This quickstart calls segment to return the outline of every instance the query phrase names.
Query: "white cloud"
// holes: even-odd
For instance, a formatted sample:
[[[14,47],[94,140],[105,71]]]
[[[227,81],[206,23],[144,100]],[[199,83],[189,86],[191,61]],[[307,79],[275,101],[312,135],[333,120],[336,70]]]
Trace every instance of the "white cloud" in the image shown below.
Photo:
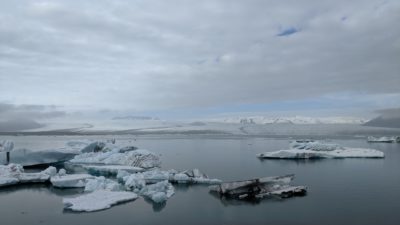
[[[400,20],[400,1],[395,1],[299,1],[179,1],[93,1],[59,0],[55,1],[1,1],[0,9],[0,100],[21,104],[63,105],[67,108],[158,110],[237,104],[267,103],[272,101],[293,100],[346,92],[364,93],[370,96],[394,93],[400,93],[400,30],[396,29]],[[290,26],[300,31],[287,36],[276,36]]]

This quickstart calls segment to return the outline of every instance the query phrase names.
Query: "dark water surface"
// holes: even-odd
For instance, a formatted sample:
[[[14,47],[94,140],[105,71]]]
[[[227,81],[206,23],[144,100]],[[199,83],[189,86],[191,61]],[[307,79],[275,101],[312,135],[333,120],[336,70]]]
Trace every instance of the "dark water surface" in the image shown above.
[[[275,160],[260,160],[255,157],[256,153],[288,148],[289,139],[271,139],[255,138],[243,139],[167,138],[139,138],[135,141],[130,137],[121,137],[122,141],[132,141],[134,145],[162,154],[163,168],[179,170],[197,168],[212,177],[228,181],[268,176],[282,175],[294,173],[296,177],[293,184],[308,186],[309,190],[307,196],[282,200],[276,199],[269,199],[259,202],[222,201],[209,193],[207,186],[175,186],[175,194],[164,206],[154,205],[141,198],[135,201],[115,206],[108,210],[91,213],[74,213],[63,211],[62,198],[77,195],[83,191],[78,189],[62,190],[53,188],[49,185],[29,185],[0,189],[0,225],[67,224],[93,224],[97,225],[142,224],[305,224],[400,224],[400,144],[371,144],[362,139],[331,140],[344,146],[373,148],[384,151],[387,156],[383,159],[330,159],[307,161]],[[34,145],[38,143],[48,146],[68,140],[71,137],[17,137],[16,144]]]

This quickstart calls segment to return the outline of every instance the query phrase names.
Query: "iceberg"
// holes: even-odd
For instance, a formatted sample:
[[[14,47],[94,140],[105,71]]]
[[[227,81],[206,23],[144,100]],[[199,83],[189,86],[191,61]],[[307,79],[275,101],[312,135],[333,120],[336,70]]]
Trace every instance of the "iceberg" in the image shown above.
[[[384,137],[386,136],[382,137],[377,137],[369,136],[367,139],[368,142],[372,142],[389,143],[400,143],[400,136]]]
[[[59,174],[50,178],[50,181],[54,187],[61,188],[84,188],[86,185],[88,179],[93,179],[95,178],[91,175],[87,174]]]
[[[57,170],[53,167],[50,167],[45,170],[41,172],[35,173],[25,173],[23,168],[21,165],[15,164],[11,164],[4,166],[5,165],[0,165],[0,187],[1,187],[18,184],[23,183],[39,183],[48,182],[51,176],[54,175],[54,170]]]
[[[87,170],[90,174],[97,175],[111,176],[115,176],[117,175],[119,171],[126,171],[130,173],[132,173],[141,172],[145,170],[142,168],[130,166],[120,165],[83,165],[83,168]]]
[[[149,151],[142,149],[138,149],[134,150],[126,151],[127,147],[126,148],[109,150],[104,152],[92,152],[80,154],[75,156],[70,162],[78,164],[95,164],[118,165],[123,165],[148,169],[161,166],[161,162],[159,156]]]
[[[114,205],[125,202],[132,201],[138,198],[137,194],[130,192],[113,191],[101,190],[96,190],[96,191],[86,194],[73,198],[64,198],[63,200],[64,208],[74,211],[89,212],[97,211],[106,209],[110,208]]]
[[[34,151],[26,149],[16,149],[10,152],[10,163],[19,164],[23,166],[31,166],[40,165],[53,164],[67,161],[73,158],[77,153],[75,152],[64,150],[63,149],[45,150]]]
[[[130,183],[126,184],[127,180],[131,181],[136,180],[143,180],[147,184],[153,184],[158,182],[167,180],[172,183],[200,184],[217,184],[223,182],[218,179],[211,179],[206,175],[202,173],[197,169],[189,170],[178,172],[174,170],[164,171],[157,169],[151,170],[142,172],[134,174],[130,174],[125,172],[120,172],[117,174],[117,178],[123,181],[128,187]]]
[[[162,203],[168,200],[175,193],[172,184],[165,180],[154,184],[148,185],[143,187],[139,193],[144,196],[152,200],[153,202],[158,203]]]
[[[271,159],[310,159],[333,158],[384,158],[384,153],[380,151],[373,149],[361,148],[357,148],[343,147],[335,144],[331,144],[311,141],[313,142],[295,142],[291,144],[292,149],[261,153],[256,156],[260,158]]]
[[[113,180],[107,179],[105,177],[101,176],[102,177],[95,177],[92,179],[88,179],[85,185],[85,187],[84,191],[87,192],[91,192],[99,190],[117,191],[121,191],[123,189],[121,185]]]
[[[210,186],[210,192],[214,192],[218,194],[223,197],[229,198],[240,199],[260,199],[268,197],[272,197],[277,196],[277,197],[286,198],[294,196],[302,196],[306,194],[307,190],[306,186],[291,186],[290,183],[294,178],[294,175],[287,175],[283,176],[271,177],[266,177],[241,181],[230,182],[226,182],[218,185]]]

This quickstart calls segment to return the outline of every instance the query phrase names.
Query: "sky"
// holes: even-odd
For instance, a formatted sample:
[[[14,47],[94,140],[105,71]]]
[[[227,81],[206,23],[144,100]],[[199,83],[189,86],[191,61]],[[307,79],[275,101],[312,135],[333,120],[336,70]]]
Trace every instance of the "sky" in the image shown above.
[[[183,0],[79,1],[75,0],[27,1],[22,0],[14,1],[0,0],[0,118],[4,121],[24,118],[33,121],[45,118],[79,117],[79,115],[88,115],[100,118],[127,115],[146,115],[168,118],[210,117],[216,115],[256,114],[329,116],[342,115],[372,117],[379,110],[400,108],[400,15],[400,0],[352,0],[318,1],[304,0],[282,1],[254,0],[209,0],[197,1]]]

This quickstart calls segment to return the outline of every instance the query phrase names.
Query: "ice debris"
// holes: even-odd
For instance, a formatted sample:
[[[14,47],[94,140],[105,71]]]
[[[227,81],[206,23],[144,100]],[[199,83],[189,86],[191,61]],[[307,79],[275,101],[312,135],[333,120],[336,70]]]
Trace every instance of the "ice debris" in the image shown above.
[[[294,175],[286,175],[284,176],[270,177],[266,177],[241,181],[229,182],[225,182],[221,184],[210,187],[210,192],[214,192],[218,194],[223,197],[229,198],[240,199],[261,199],[267,197],[271,197],[275,196],[279,197],[284,198],[295,196],[301,196],[306,194],[307,190],[306,186],[293,186],[289,183],[294,179]]]
[[[113,205],[120,203],[134,200],[138,198],[137,194],[130,192],[119,191],[98,190],[73,198],[64,198],[63,200],[64,208],[69,210],[76,211],[90,212],[102,210],[110,208]]]
[[[260,158],[273,159],[308,159],[331,158],[384,158],[384,153],[375,149],[359,148],[342,147],[338,145],[313,141],[311,142],[306,142],[298,143],[300,142],[295,142],[291,144],[292,149],[261,153],[256,156]]]

